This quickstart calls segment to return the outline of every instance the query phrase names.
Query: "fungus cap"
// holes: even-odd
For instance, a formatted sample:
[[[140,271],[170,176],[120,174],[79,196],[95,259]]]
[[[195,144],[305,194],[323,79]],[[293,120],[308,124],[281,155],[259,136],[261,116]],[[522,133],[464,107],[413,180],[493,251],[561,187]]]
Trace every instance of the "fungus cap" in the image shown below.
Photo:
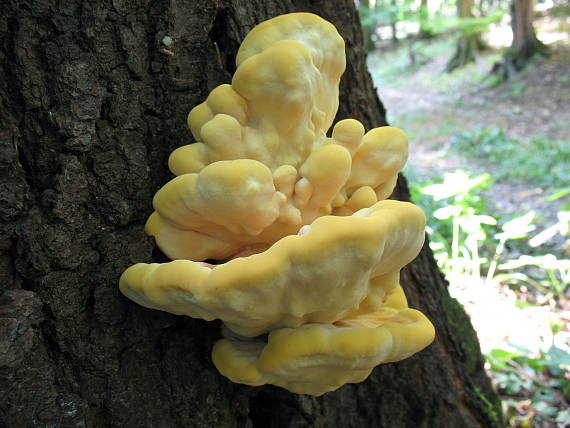
[[[407,140],[403,132],[394,127],[379,127],[366,133],[361,123],[353,119],[342,120],[332,129],[332,137],[326,137],[338,109],[338,85],[345,68],[344,42],[333,25],[314,14],[296,13],[276,17],[256,26],[245,38],[237,54],[237,69],[230,85],[224,84],[214,89],[205,101],[190,111],[188,122],[197,143],[181,147],[170,155],[169,168],[177,177],[159,191],[154,202],[155,212],[147,225],[147,232],[156,238],[158,245],[170,258],[199,260],[229,258],[253,245],[268,245],[287,235],[295,234],[300,227],[324,215],[349,215],[388,197],[395,186],[397,175],[407,159]],[[265,197],[254,200],[251,182],[265,189]],[[253,211],[245,216],[241,209],[246,206]]]
[[[433,341],[435,333],[433,326],[421,312],[406,308],[391,308],[386,301],[382,308],[375,313],[362,315],[353,319],[340,321],[334,324],[306,324],[298,328],[282,328],[269,333],[267,342],[252,342],[233,338],[218,340],[212,352],[213,361],[220,372],[234,382],[255,386],[273,384],[301,394],[320,395],[335,390],[345,384],[362,382],[377,365],[402,360],[423,349]],[[393,303],[401,303],[403,299],[399,296],[392,299]],[[404,295],[399,285],[393,294]]]
[[[231,83],[218,86],[188,114],[188,124],[196,142],[173,151],[167,164],[176,177],[162,187],[153,198],[154,212],[146,223],[145,231],[156,239],[157,244],[173,262],[162,264],[137,264],[127,269],[120,278],[120,290],[129,298],[146,307],[208,320],[221,319],[229,336],[215,344],[213,359],[220,372],[234,381],[250,385],[275,384],[295,392],[317,395],[366,378],[375,365],[405,358],[433,341],[433,327],[422,313],[409,308],[399,282],[400,269],[416,256],[424,242],[425,219],[421,210],[408,202],[386,201],[407,158],[407,138],[401,130],[386,125],[366,132],[363,125],[355,119],[340,120],[328,134],[337,111],[339,80],[345,68],[344,42],[333,25],[313,14],[297,13],[275,17],[255,27],[244,39],[236,58],[237,68]]]
[[[349,217],[324,216],[314,221],[308,232],[283,238],[262,253],[237,258],[220,265],[211,266],[187,260],[179,260],[164,264],[136,264],[124,272],[120,280],[120,289],[127,296],[143,306],[207,320],[220,319],[233,331],[242,336],[253,337],[283,327],[298,327],[307,323],[332,323],[341,319],[379,310],[385,296],[398,285],[400,269],[416,256],[424,241],[425,218],[421,210],[411,203],[388,200],[380,202]]]

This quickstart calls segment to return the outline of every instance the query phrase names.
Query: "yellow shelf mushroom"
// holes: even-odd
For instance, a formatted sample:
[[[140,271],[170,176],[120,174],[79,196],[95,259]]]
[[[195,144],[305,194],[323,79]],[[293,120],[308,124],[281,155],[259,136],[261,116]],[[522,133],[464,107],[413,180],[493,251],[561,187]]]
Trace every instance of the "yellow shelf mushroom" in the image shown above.
[[[349,215],[389,196],[395,185],[397,177],[407,158],[407,138],[400,129],[386,126],[365,133],[362,123],[352,119],[342,120],[334,126],[331,137],[326,136],[338,109],[338,85],[345,68],[344,42],[332,24],[313,14],[295,13],[274,18],[258,25],[245,38],[237,54],[237,69],[230,85],[224,84],[214,89],[203,103],[189,112],[188,123],[197,143],[178,148],[169,157],[169,168],[177,177],[163,187],[154,198],[155,212],[147,224],[146,231],[156,238],[157,244],[172,259],[224,259],[250,247],[268,246],[285,236],[295,234],[300,227],[323,215]]]
[[[237,54],[237,69],[230,85],[221,85],[189,113],[188,123],[197,142],[173,151],[168,167],[177,176],[158,191],[153,200],[154,212],[146,223],[146,232],[155,237],[158,246],[174,261],[164,264],[135,264],[122,274],[119,288],[128,297],[146,307],[208,320],[221,319],[229,335],[214,346],[213,360],[220,372],[235,382],[256,385],[271,383],[298,393],[320,395],[348,383],[363,381],[377,364],[400,360],[426,347],[434,338],[433,326],[421,312],[409,308],[399,282],[399,271],[417,255],[424,241],[425,218],[420,209],[406,202],[386,201],[407,158],[407,139],[401,130],[391,127],[378,127],[366,133],[361,123],[352,119],[339,121],[327,137],[338,107],[338,84],[345,67],[344,42],[332,24],[313,14],[299,13],[278,16],[255,27],[245,38]],[[203,261],[213,259],[225,263],[211,264]]]
[[[281,239],[264,252],[244,257],[239,257],[221,265],[212,265],[186,260],[179,260],[164,264],[137,264],[126,270],[120,282],[121,291],[131,299],[146,307],[208,320],[221,319],[228,328],[241,336],[254,337],[281,327],[298,327],[307,323],[332,323],[345,318],[378,310],[387,294],[398,285],[400,269],[415,258],[423,243],[425,223],[423,212],[413,204],[389,200],[380,202],[349,217],[326,216],[318,218],[300,235],[292,235]]]
[[[419,311],[407,308],[398,310],[386,306],[373,314],[368,314],[362,324],[358,318],[332,324],[306,324],[298,328],[284,328],[275,330],[269,333],[267,342],[250,342],[233,338],[223,339],[217,342],[212,353],[213,361],[220,372],[233,381],[254,386],[262,385],[267,383],[277,385],[296,393],[318,395],[335,390],[347,383],[359,383],[369,376],[373,368],[380,364],[398,361],[408,357],[427,346],[433,340],[434,328],[427,318]]]

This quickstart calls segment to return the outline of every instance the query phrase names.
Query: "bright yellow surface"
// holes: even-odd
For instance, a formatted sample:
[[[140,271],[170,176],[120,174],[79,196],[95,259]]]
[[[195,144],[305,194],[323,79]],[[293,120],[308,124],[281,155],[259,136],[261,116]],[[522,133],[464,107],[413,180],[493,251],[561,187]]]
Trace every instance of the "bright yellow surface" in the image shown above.
[[[344,41],[333,26],[316,15],[301,13],[280,16],[260,24],[247,35],[238,53],[237,62],[238,67],[230,85],[224,84],[213,90],[205,101],[190,112],[187,120],[197,143],[181,147],[173,152],[169,160],[169,168],[177,177],[160,190],[154,200],[155,214],[146,231],[156,238],[157,244],[170,258],[199,260],[229,258],[255,244],[270,244],[285,236],[295,233],[302,226],[323,215],[349,215],[388,197],[395,186],[397,175],[407,159],[407,140],[404,132],[392,127],[376,128],[366,133],[361,123],[351,118],[338,122],[332,130],[332,137],[326,137],[338,108],[338,85],[345,68]],[[202,235],[194,239],[185,239],[188,232]],[[242,207],[250,207],[253,211],[247,216]],[[255,193],[256,186],[262,189],[262,194]]]
[[[308,233],[283,238],[262,253],[234,259],[226,263],[211,267],[187,260],[179,260],[164,264],[137,264],[126,270],[120,280],[121,291],[136,302],[147,307],[209,320],[220,319],[233,331],[243,336],[254,337],[282,327],[297,327],[307,323],[330,323],[380,309],[385,296],[398,285],[400,269],[416,256],[424,241],[425,218],[422,211],[413,204],[389,200],[378,203],[354,216],[344,217],[325,216],[314,221]]]
[[[260,343],[241,341],[234,338],[221,340],[216,343],[212,353],[214,363],[220,372],[233,381],[254,386],[269,383],[283,387],[293,392],[318,396],[337,389],[347,383],[361,382],[370,374],[373,368],[379,364],[398,361],[408,357],[429,345],[434,339],[435,331],[428,319],[419,311],[407,308],[398,310],[384,306],[366,322],[361,325],[356,320],[346,326],[323,324],[306,324],[299,328],[284,328],[273,331],[269,334],[267,343]]]
[[[164,264],[136,264],[125,271],[119,280],[122,293],[136,302],[147,307],[207,320],[220,319],[229,330],[229,337],[216,343],[212,359],[221,373],[232,380],[250,385],[275,384],[294,392],[319,395],[348,383],[363,381],[377,364],[403,359],[424,348],[434,339],[433,325],[419,312],[409,308],[399,282],[400,269],[418,255],[424,240],[425,217],[420,209],[409,203],[388,200],[407,157],[407,138],[401,130],[387,126],[366,131],[361,123],[353,119],[341,120],[330,130],[338,108],[338,85],[345,68],[344,41],[333,26],[315,14],[299,13],[280,16],[258,25],[245,38],[236,57],[237,69],[231,83],[214,88],[204,103],[193,108],[187,122],[197,142],[174,150],[168,164],[175,177],[157,192],[153,201],[154,211],[144,228],[172,262]],[[200,262],[211,258],[225,263],[215,265]]]

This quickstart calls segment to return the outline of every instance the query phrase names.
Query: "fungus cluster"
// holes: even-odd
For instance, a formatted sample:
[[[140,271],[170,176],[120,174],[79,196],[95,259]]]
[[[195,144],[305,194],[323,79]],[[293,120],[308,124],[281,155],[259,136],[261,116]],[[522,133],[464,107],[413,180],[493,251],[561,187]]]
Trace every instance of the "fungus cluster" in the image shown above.
[[[420,209],[409,203],[387,200],[407,157],[407,140],[403,132],[393,127],[378,127],[366,133],[361,123],[351,119],[339,121],[327,137],[338,107],[338,84],[345,67],[344,42],[332,24],[313,14],[297,13],[275,17],[258,25],[246,36],[237,54],[237,69],[231,83],[216,87],[203,103],[193,108],[187,122],[197,142],[177,149],[170,155],[169,168],[177,176],[154,195],[154,211],[146,225],[146,232],[155,237],[158,247],[174,261],[163,264],[136,264],[122,273],[119,287],[126,296],[146,307],[208,320],[220,319],[226,327],[226,337],[215,345],[212,356],[217,369],[232,381],[250,385],[275,384],[297,393],[320,395],[348,383],[363,381],[378,364],[404,359],[427,346],[434,338],[434,327],[420,311],[409,309],[399,281],[400,269],[416,257],[424,241],[425,218]]]

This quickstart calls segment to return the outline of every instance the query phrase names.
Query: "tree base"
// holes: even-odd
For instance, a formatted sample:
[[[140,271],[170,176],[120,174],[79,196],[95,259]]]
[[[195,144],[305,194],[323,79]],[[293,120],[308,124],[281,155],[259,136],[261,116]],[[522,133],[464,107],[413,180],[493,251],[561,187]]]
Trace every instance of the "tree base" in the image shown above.
[[[524,68],[534,57],[539,55],[544,57],[549,55],[548,47],[538,40],[534,42],[526,45],[519,49],[511,49],[504,55],[503,60],[494,64],[490,74],[498,76],[505,81],[510,79]]]
[[[478,34],[475,35],[463,36],[458,40],[455,52],[452,58],[448,62],[444,70],[445,73],[450,73],[459,68],[463,67],[468,64],[476,61],[478,52],[484,50],[485,46]]]

